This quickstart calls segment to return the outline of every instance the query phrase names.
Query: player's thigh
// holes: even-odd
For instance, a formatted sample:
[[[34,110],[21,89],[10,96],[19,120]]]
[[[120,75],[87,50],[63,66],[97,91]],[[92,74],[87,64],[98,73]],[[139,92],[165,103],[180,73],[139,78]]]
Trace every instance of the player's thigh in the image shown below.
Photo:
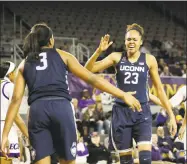
[[[145,105],[147,106],[143,106],[144,113],[143,114],[142,118],[135,124],[134,124],[132,132],[133,137],[135,140],[138,146],[140,145],[140,147],[147,149],[150,145],[151,144],[152,128],[152,117],[149,106]]]
[[[52,122],[52,126],[51,130],[53,138],[54,146],[59,157],[60,158],[68,161],[69,160],[75,160],[76,154],[77,135],[76,132],[76,123],[73,108],[72,104],[67,100],[65,100],[59,101],[61,100],[53,102],[53,113],[51,117]]]
[[[120,106],[115,106],[114,104],[112,111],[113,109],[111,125],[110,124],[109,142],[109,148],[111,151],[114,150],[119,150],[121,154],[122,153],[130,152],[132,148],[132,125],[127,122],[126,121],[128,116],[126,116],[124,111],[126,110],[125,108]]]
[[[49,117],[51,108],[50,104],[52,104],[48,101],[42,100],[37,100],[37,101],[31,104],[29,116],[28,127],[29,133],[29,137],[30,143],[34,149],[36,153],[33,157],[32,157],[35,162],[37,162],[48,156],[49,156],[55,152],[54,146],[53,145],[53,141],[50,129],[51,123],[51,121]]]

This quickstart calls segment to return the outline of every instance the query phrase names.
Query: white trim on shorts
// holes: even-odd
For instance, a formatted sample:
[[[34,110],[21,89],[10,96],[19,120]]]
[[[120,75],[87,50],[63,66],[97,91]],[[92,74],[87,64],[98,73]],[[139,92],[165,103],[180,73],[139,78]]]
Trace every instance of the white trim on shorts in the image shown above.
[[[74,121],[75,126],[76,136],[78,136],[78,131],[76,122],[75,113],[74,107],[72,103],[73,102],[70,102],[72,109]]]
[[[144,144],[148,144],[151,145],[153,143],[150,141],[139,141],[141,142],[137,142],[137,146],[140,145]]]
[[[118,150],[113,138],[112,124],[112,121],[111,123],[111,129],[110,127],[111,132],[111,136],[112,144],[116,152],[120,153],[124,153],[129,152],[133,150],[134,149],[130,148],[123,150]]]

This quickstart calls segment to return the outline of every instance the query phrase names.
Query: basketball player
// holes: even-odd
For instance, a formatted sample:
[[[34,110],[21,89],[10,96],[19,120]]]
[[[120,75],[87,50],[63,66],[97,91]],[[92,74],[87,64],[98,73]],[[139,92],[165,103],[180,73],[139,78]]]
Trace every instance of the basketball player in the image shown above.
[[[0,65],[0,78],[4,78],[1,81],[1,118],[0,122],[1,126],[1,138],[2,136],[2,132],[4,127],[4,123],[8,108],[9,105],[12,97],[14,87],[14,83],[15,77],[16,68],[14,63],[9,61],[7,61]],[[24,123],[24,122],[19,114],[17,114],[17,115],[14,121],[15,121],[16,125],[13,124],[13,126],[12,126],[8,137],[9,143],[7,149],[9,149],[9,152],[8,157],[11,158],[18,158],[20,155],[20,149],[18,140],[18,136],[16,124],[21,130],[22,132],[27,138],[28,136],[28,131]],[[3,158],[1,158],[1,162],[4,163]],[[0,156],[3,157],[1,153],[0,152]],[[10,162],[12,161],[10,160],[9,160]]]
[[[102,60],[97,62],[95,61],[99,56],[104,51],[113,43],[109,41],[110,36],[106,35],[102,38],[99,46],[92,57],[86,63],[85,67],[92,72],[98,72],[103,70],[111,66],[114,66],[116,70],[116,75],[117,85],[122,91],[129,92],[136,91],[135,97],[139,100],[141,104],[142,112],[132,112],[126,103],[117,98],[113,107],[112,112],[112,117],[111,130],[109,142],[109,148],[112,150],[118,151],[120,155],[120,164],[133,164],[132,153],[132,138],[134,138],[137,143],[139,152],[139,158],[140,164],[151,164],[151,146],[152,124],[152,118],[149,105],[148,104],[148,99],[149,95],[148,90],[148,75],[150,74],[151,78],[156,89],[158,94],[158,96],[168,113],[170,118],[172,127],[169,131],[174,135],[175,135],[177,128],[174,115],[169,102],[164,91],[158,72],[158,68],[157,63],[155,57],[149,54],[145,54],[140,52],[140,47],[143,43],[144,31],[140,25],[136,24],[132,24],[127,26],[125,37],[125,46],[126,52],[114,52]]]
[[[8,110],[8,112],[5,123],[5,127],[3,131],[2,144],[1,149],[6,155],[5,148],[8,134],[11,126],[16,115],[17,114],[26,84],[27,84],[29,92],[28,104],[30,105],[30,109],[28,126],[30,142],[36,153],[34,160],[35,164],[50,164],[50,157],[55,151],[58,155],[60,164],[74,164],[76,155],[76,145],[77,141],[75,121],[71,102],[71,96],[69,95],[69,91],[67,77],[69,71],[95,87],[112,94],[128,104],[133,110],[141,111],[141,107],[139,101],[131,95],[122,91],[103,79],[96,76],[80,65],[74,56],[64,51],[54,48],[54,39],[52,30],[45,24],[35,24],[32,28],[30,33],[26,36],[23,48],[26,59],[21,62],[16,80],[15,87],[12,100]]]

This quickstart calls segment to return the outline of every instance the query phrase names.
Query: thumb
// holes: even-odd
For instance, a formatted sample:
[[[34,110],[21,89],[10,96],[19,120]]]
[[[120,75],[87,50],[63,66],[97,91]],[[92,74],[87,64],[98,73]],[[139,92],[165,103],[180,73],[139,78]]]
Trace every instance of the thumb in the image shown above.
[[[133,92],[127,92],[128,94],[135,95],[136,93],[136,91],[131,91]]]

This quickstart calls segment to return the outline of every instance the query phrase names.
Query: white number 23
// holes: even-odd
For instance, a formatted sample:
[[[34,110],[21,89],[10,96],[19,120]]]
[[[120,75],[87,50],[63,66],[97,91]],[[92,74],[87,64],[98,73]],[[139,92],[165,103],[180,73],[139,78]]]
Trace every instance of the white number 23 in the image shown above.
[[[124,83],[127,84],[138,84],[138,80],[139,74],[135,72],[131,73],[132,72],[125,72],[124,76],[125,74]],[[133,78],[131,81],[130,78],[133,77]]]

